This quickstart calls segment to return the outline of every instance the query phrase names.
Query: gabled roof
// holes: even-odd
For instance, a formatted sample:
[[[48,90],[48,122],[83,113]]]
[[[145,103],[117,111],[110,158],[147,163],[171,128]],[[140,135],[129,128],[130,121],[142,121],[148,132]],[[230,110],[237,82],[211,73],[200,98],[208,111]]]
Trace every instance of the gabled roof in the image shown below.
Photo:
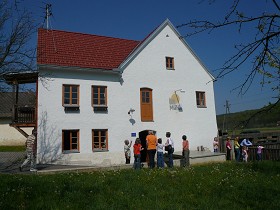
[[[204,69],[209,76],[214,80],[214,76],[212,75],[204,64],[192,49],[189,45],[182,37],[178,31],[169,20],[170,19],[166,19],[163,23],[147,36],[134,50],[121,64],[119,67],[119,69],[123,69],[124,68],[141,52],[155,37],[168,25],[173,31],[185,46],[191,53],[194,57],[200,64]]]
[[[0,104],[0,118],[11,118],[12,116],[12,110],[14,103],[14,98],[15,96],[13,92],[0,92],[1,103]],[[35,105],[35,99],[36,97],[34,92],[19,92],[18,99],[19,106],[31,105]]]
[[[167,25],[171,28],[181,41],[192,54],[204,69],[209,76],[214,79],[213,75],[211,74],[203,63],[183,38],[170,21],[167,18],[162,24],[153,31],[142,41],[138,41],[94,35],[70,32],[54,30],[39,29],[38,36],[37,63],[43,65],[49,65],[67,67],[72,67],[96,69],[110,70],[117,69],[120,71],[124,70],[127,65],[163,30]]]
[[[70,32],[54,30],[48,30],[40,28],[38,32],[37,63],[40,64],[59,66],[101,69],[110,70],[116,68],[120,65],[139,43],[139,41],[116,38],[94,35]]]

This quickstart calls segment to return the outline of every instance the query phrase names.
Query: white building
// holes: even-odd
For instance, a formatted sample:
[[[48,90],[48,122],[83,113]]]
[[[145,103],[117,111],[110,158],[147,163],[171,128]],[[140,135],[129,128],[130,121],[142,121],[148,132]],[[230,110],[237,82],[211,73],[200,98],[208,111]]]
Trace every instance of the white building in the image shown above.
[[[169,20],[166,20],[147,37],[141,42],[137,41],[62,31],[38,29],[38,71],[41,78],[38,82],[38,162],[59,164],[111,165],[125,163],[123,148],[125,139],[134,141],[138,136],[144,144],[148,129],[156,132],[157,137],[166,141],[165,134],[168,130],[175,143],[175,151],[182,151],[182,135],[187,135],[191,150],[196,150],[197,146],[202,146],[212,149],[212,138],[217,135],[216,117],[213,84],[213,77],[174,27]]]

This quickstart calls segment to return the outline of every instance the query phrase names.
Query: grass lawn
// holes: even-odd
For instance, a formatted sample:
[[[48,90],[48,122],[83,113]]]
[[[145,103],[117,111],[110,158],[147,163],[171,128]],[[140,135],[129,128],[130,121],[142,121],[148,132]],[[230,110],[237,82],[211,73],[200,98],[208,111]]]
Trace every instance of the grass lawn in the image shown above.
[[[158,169],[151,170],[147,169],[139,170],[128,169],[112,171],[49,174],[15,175],[0,174],[0,209],[123,209],[197,209],[265,209],[279,209],[280,203],[279,195],[280,193],[280,162],[269,162],[264,161],[259,163],[237,163],[231,162],[200,165],[196,165],[189,168],[175,168],[171,170],[167,169],[160,170]]]
[[[20,145],[18,146],[0,146],[0,152],[20,152],[25,151],[26,148],[25,145]]]

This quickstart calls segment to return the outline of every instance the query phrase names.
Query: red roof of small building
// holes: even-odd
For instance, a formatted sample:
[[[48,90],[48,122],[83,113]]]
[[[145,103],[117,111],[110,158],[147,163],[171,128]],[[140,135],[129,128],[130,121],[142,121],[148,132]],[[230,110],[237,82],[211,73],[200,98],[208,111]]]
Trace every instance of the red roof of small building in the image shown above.
[[[40,28],[38,31],[37,62],[39,64],[75,67],[101,69],[110,70],[118,67],[137,46],[140,42],[139,41],[116,38],[94,35],[70,32],[54,30],[48,30]]]

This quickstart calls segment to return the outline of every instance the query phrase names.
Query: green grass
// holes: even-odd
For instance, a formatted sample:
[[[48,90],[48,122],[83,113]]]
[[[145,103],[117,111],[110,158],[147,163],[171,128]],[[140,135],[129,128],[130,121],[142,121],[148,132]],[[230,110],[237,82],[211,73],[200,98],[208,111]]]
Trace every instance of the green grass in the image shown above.
[[[0,174],[0,209],[123,209],[222,209],[279,209],[280,203],[279,197],[280,191],[280,162],[268,162],[264,161],[259,163],[216,163],[204,165],[199,165],[188,168],[179,168],[158,170],[158,169],[153,170],[145,169],[137,171],[130,169],[112,171],[108,171],[73,173],[66,173],[43,175],[14,175]]]
[[[0,152],[20,152],[25,151],[25,147],[24,145],[20,145],[18,146],[0,146]]]

